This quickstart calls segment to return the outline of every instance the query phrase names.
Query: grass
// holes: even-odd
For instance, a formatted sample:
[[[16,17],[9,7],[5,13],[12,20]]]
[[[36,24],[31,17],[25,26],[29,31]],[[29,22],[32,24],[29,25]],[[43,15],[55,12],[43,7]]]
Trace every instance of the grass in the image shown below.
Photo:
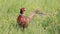
[[[60,34],[60,0],[0,0],[0,34]],[[47,15],[43,16],[36,15],[32,20],[29,25],[29,26],[26,30],[25,32],[21,31],[21,29],[19,28],[16,20],[19,14],[19,11],[21,7],[27,8],[26,9],[26,10],[24,14],[27,18],[28,17],[30,12],[33,12],[31,11],[38,8],[42,11],[39,11],[43,13],[49,13]],[[51,13],[51,14],[50,15],[50,13]]]

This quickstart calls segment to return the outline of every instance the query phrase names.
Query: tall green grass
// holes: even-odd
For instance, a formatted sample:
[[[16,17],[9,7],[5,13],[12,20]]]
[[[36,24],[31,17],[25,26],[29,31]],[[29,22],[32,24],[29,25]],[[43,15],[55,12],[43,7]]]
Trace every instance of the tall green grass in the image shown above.
[[[60,34],[60,0],[0,0],[0,34]],[[26,16],[26,19],[30,15],[30,12],[32,12],[33,10],[38,8],[42,10],[39,12],[48,13],[48,16],[46,15],[45,16],[39,16],[39,15],[37,15],[32,19],[28,27],[24,32],[23,31],[21,31],[21,29],[19,28],[16,20],[19,14],[19,11],[21,7],[24,7],[26,10],[24,14]],[[49,15],[52,12],[52,14],[51,15]],[[53,15],[52,14],[53,14]],[[52,16],[51,15],[52,15]]]

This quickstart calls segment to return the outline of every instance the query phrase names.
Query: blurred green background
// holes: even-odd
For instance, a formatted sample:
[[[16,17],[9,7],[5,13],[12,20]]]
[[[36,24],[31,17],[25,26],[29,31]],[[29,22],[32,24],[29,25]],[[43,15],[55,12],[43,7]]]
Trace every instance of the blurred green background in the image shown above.
[[[0,0],[0,34],[60,34],[60,0]],[[24,31],[26,32],[21,31],[21,29],[19,28],[16,20],[19,14],[19,11],[21,7],[24,7],[26,10],[24,14],[26,17],[27,18],[30,14],[28,13],[32,12],[32,10],[39,8],[40,8],[41,11],[39,12],[48,13],[47,15],[43,16],[36,15],[31,21],[28,28]],[[50,15],[50,13],[51,13],[51,14]]]

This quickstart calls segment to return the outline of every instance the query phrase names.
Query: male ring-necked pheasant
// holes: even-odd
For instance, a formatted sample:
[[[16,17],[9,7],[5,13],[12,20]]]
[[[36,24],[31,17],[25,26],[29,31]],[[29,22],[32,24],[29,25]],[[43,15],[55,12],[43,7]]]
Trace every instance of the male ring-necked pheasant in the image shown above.
[[[39,10],[36,10],[30,13],[30,17],[29,15],[27,19],[24,15],[23,16],[25,9],[26,8],[21,8],[20,11],[20,13],[17,19],[18,25],[22,27],[23,29],[27,27],[28,27],[29,22],[30,22],[33,17],[38,11]]]

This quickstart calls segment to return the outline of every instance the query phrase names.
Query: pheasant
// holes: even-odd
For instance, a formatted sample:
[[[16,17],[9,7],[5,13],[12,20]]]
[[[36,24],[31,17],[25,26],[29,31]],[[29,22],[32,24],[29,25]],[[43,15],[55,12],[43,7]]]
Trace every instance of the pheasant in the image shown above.
[[[17,19],[17,21],[18,25],[24,29],[25,28],[27,28],[29,23],[32,19],[35,14],[36,16],[36,12],[37,14],[38,10],[36,10],[30,13],[31,14],[27,17],[29,18],[27,18],[23,15],[25,10],[25,8],[21,8],[20,11],[20,13]]]

